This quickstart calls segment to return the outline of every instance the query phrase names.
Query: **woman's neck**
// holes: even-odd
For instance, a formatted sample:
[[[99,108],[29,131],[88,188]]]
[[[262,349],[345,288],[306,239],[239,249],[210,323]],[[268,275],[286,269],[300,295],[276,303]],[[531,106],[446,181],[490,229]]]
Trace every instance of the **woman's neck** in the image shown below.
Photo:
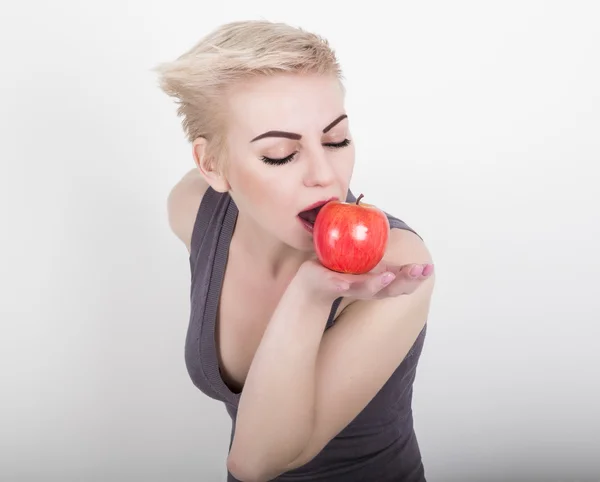
[[[239,212],[237,219],[231,243],[231,249],[235,249],[238,254],[249,261],[249,265],[258,270],[257,275],[263,274],[273,280],[281,278],[287,278],[295,273],[303,262],[311,257],[312,253],[298,250],[276,238],[261,227],[253,220]]]

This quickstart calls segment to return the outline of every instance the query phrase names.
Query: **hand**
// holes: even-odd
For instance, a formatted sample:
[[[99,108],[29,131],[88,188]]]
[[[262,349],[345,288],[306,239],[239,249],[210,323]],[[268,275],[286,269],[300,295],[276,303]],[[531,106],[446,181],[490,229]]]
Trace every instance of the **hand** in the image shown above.
[[[341,296],[364,300],[379,299],[413,293],[422,283],[430,277],[433,272],[433,264],[408,264],[400,266],[392,266],[381,263],[371,271],[365,274],[357,275],[340,273],[330,270],[322,265],[318,260],[313,259],[303,263],[297,275],[304,281],[305,288],[311,290],[315,296],[327,299],[334,299]]]

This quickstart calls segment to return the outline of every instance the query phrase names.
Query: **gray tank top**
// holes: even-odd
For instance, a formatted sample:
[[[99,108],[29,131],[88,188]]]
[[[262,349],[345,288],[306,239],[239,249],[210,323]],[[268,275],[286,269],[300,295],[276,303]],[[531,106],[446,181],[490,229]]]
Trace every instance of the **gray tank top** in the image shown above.
[[[300,482],[311,481],[344,482],[372,481],[383,482],[422,482],[426,480],[420,452],[414,429],[411,405],[414,380],[425,337],[426,325],[401,364],[378,393],[356,418],[344,429],[308,464],[281,475],[275,480],[281,482],[289,481]],[[238,403],[241,395],[230,390],[220,373],[215,336],[215,325],[230,243],[237,217],[237,207],[228,193],[220,193],[209,187],[201,202],[193,229],[189,261],[191,270],[190,317],[185,344],[185,362],[190,377],[195,386],[210,397],[223,402],[232,420],[230,447],[234,435]],[[392,229],[406,229],[415,232],[402,221],[386,213]],[[342,299],[338,298],[332,305],[325,329],[333,325],[337,309]],[[353,193],[348,191],[347,202],[356,201]],[[228,482],[238,480],[228,473]]]

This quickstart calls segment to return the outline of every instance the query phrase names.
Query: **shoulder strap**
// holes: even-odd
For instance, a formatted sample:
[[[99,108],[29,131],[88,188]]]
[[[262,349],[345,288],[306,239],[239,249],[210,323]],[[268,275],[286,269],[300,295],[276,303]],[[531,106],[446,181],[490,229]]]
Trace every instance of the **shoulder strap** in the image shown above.
[[[194,265],[207,232],[212,219],[218,210],[219,202],[223,195],[219,193],[209,186],[205,192],[202,198],[196,215],[190,243],[190,263]]]

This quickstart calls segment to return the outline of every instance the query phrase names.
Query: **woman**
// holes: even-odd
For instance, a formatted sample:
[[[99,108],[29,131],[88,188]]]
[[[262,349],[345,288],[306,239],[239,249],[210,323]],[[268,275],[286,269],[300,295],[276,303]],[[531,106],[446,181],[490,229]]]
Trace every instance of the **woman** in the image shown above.
[[[171,229],[189,249],[191,273],[191,312],[185,352],[186,365],[193,383],[205,394],[224,403],[232,419],[231,442],[227,461],[228,481],[425,481],[422,461],[412,423],[411,402],[414,377],[423,342],[434,277],[431,257],[422,239],[403,222],[389,214],[390,238],[383,262],[367,275],[344,275],[326,269],[315,260],[311,230],[299,216],[311,206],[333,199],[356,200],[349,187],[354,165],[354,145],[344,104],[344,93],[338,61],[326,42],[317,36],[290,26],[262,21],[228,23],[213,32],[175,61],[158,67],[162,90],[177,99],[186,135],[192,145],[195,167],[172,190],[167,204]],[[314,220],[314,212],[301,217]]]

